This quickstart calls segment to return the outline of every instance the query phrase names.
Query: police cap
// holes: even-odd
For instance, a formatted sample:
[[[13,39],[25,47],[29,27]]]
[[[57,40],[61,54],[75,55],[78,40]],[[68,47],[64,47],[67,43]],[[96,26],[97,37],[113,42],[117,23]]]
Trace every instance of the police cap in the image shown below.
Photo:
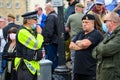
[[[83,16],[82,20],[95,20],[95,19],[94,15],[90,14],[87,14]]]
[[[37,19],[37,11],[32,11],[34,12],[29,12],[22,15],[23,18],[26,19]]]

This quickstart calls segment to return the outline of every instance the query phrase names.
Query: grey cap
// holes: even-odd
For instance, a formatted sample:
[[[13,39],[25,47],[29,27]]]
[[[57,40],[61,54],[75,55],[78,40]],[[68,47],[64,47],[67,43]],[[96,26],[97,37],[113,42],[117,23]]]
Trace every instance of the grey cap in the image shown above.
[[[103,5],[104,4],[104,0],[96,0],[95,4],[99,4]]]

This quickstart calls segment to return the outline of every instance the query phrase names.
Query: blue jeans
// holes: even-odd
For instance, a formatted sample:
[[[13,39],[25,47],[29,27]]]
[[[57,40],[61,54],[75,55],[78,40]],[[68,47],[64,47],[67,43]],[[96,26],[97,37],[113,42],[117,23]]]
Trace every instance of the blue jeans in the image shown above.
[[[52,67],[53,71],[58,65],[58,61],[57,50],[58,45],[56,44],[48,44],[44,46],[46,51],[46,59],[50,60],[51,62],[52,60],[53,65],[52,63]]]

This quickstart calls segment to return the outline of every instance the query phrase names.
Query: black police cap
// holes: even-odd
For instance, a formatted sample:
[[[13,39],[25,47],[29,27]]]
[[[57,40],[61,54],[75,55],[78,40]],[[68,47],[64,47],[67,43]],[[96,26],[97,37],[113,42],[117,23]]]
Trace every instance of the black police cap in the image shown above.
[[[23,18],[26,19],[37,19],[37,11],[32,11],[34,12],[29,12],[22,15]]]
[[[95,19],[94,15],[90,14],[87,14],[83,16],[82,20],[95,20]]]

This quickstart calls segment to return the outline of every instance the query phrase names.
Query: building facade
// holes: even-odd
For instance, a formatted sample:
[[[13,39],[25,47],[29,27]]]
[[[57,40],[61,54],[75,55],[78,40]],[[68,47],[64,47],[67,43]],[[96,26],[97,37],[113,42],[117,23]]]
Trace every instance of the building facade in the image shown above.
[[[8,13],[9,14],[13,14],[16,18],[16,23],[21,24],[22,24],[22,20],[21,15],[26,12],[26,0],[0,0],[0,16],[7,18]]]

